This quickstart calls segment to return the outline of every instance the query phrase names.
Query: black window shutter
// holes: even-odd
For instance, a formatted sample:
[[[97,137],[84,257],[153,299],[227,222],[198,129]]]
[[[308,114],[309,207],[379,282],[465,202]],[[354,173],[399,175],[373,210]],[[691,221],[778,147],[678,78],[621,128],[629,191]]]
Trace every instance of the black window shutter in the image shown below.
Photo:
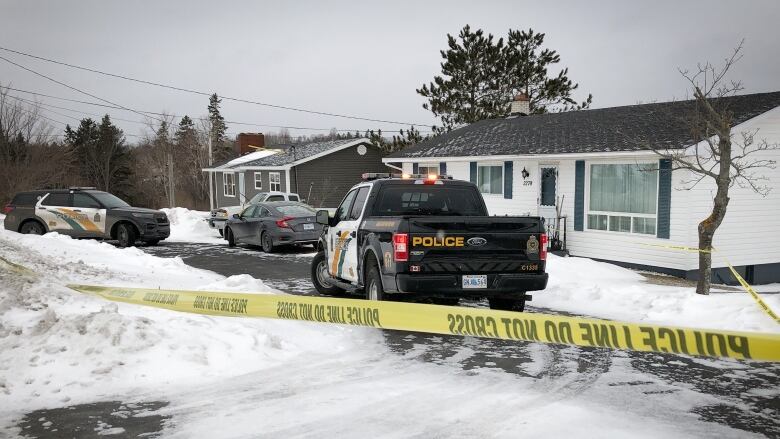
[[[419,166],[418,163],[413,163],[413,168],[412,173],[414,174],[418,174],[419,170]]]
[[[657,238],[670,239],[670,220],[671,192],[672,162],[668,159],[661,159],[659,162],[659,186],[657,208],[658,208],[657,227]]]
[[[513,161],[504,161],[504,199],[512,199],[513,193],[512,194],[513,184]]]
[[[447,173],[447,163],[445,162],[440,162],[439,168],[439,174],[442,175],[446,175]]]
[[[577,160],[575,163],[575,179],[574,214],[574,231],[583,231],[584,227],[584,199],[585,177],[585,161],[581,160]]]
[[[470,162],[470,182],[474,183],[475,185],[477,182],[477,162]]]

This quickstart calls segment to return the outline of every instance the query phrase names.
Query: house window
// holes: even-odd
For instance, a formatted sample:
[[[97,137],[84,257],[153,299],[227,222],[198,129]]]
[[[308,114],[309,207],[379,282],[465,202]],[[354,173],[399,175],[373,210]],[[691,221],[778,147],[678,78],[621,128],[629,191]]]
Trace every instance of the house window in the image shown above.
[[[590,169],[590,178],[588,224],[588,229],[654,235],[656,231],[657,198],[658,188],[658,170],[651,165],[631,164],[591,164]]]
[[[500,165],[478,165],[478,187],[481,192],[487,194],[503,194],[503,167]]]
[[[231,173],[223,173],[223,192],[224,196],[231,197],[235,197],[235,174]]]
[[[272,172],[270,173],[269,174],[269,187],[270,191],[281,191],[281,177],[279,172]]]
[[[439,175],[439,165],[437,164],[420,164],[418,167],[418,174],[425,175]]]
[[[256,190],[262,190],[262,176],[261,172],[255,172],[254,175],[254,186]]]

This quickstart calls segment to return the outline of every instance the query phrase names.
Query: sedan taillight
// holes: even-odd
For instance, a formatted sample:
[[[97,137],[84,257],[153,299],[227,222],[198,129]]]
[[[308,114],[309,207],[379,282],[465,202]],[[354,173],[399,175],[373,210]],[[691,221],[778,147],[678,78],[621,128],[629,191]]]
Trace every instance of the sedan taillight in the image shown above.
[[[287,221],[294,219],[294,217],[291,217],[287,216],[277,221],[276,220],[276,225],[280,228],[291,228]]]

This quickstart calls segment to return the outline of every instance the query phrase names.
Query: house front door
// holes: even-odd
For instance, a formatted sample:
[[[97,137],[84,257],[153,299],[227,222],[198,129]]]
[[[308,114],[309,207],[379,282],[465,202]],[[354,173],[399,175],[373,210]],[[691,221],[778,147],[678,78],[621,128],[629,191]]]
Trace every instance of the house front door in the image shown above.
[[[556,219],[557,215],[556,210],[558,179],[558,167],[555,165],[541,165],[539,169],[540,180],[539,184],[538,209],[538,215],[544,218],[549,234],[556,225]]]

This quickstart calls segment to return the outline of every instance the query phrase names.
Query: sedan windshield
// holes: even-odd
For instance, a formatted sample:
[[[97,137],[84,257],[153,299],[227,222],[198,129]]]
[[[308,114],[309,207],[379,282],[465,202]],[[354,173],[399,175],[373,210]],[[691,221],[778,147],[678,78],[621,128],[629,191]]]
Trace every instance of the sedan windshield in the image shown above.
[[[129,204],[117,197],[109,193],[103,192],[90,192],[90,195],[97,199],[101,204],[107,208],[112,208],[129,207]]]
[[[315,210],[307,206],[303,205],[284,205],[282,206],[276,206],[275,209],[285,216],[300,217],[309,216],[313,216],[317,213]]]

